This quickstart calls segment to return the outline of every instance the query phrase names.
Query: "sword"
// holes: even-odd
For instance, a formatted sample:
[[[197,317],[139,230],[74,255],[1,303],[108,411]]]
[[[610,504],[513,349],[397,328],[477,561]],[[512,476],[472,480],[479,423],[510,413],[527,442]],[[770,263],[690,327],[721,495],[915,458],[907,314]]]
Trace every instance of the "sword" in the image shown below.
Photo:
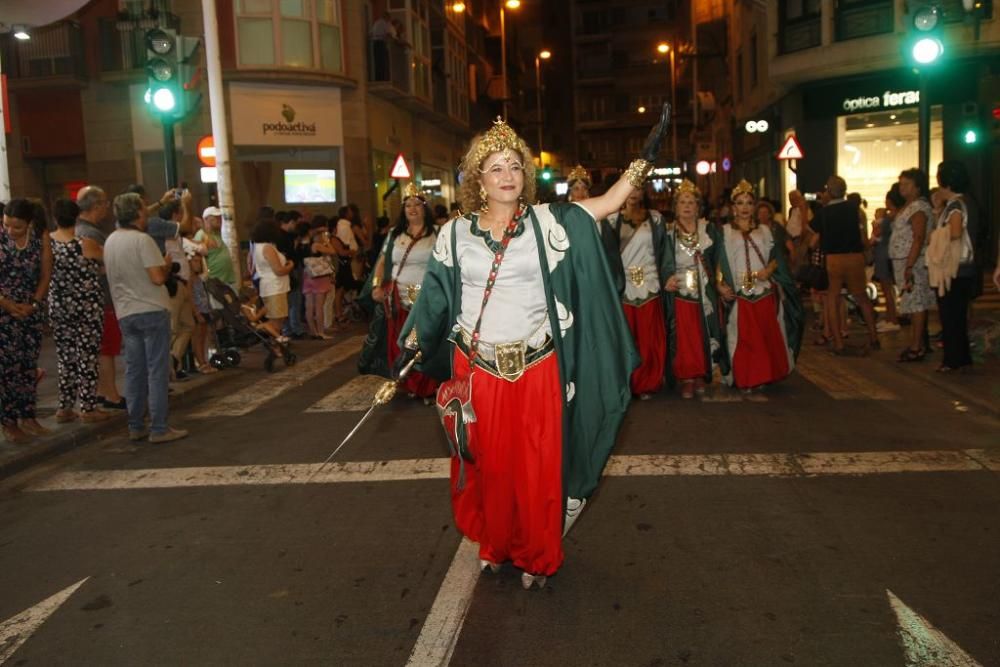
[[[358,431],[374,412],[377,408],[387,404],[392,400],[396,393],[400,384],[404,381],[416,363],[420,360],[422,355],[419,351],[403,368],[396,380],[389,380],[382,384],[375,393],[372,404],[360,420],[342,441],[310,476],[307,480],[307,483],[330,462],[343,447]]]

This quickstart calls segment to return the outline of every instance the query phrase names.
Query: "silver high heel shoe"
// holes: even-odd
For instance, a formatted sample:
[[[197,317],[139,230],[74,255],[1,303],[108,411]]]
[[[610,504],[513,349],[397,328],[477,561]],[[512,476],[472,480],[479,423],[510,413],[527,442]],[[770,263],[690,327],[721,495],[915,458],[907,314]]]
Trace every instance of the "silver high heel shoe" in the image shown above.
[[[501,567],[500,564],[495,563],[491,561],[483,559],[480,559],[480,565],[481,571],[485,571],[487,568],[494,574],[498,573]]]
[[[539,589],[544,588],[547,582],[547,576],[543,575],[533,575],[527,572],[523,572],[521,578],[522,586],[524,590],[530,590],[533,584],[537,584]]]

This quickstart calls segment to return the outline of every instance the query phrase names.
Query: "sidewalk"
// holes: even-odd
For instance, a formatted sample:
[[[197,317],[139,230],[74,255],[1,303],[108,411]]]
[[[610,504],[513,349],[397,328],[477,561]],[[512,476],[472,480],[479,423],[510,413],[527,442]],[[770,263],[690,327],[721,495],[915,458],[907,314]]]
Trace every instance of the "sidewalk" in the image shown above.
[[[29,444],[15,445],[0,437],[0,479],[12,475],[40,462],[85,444],[107,437],[123,437],[127,420],[125,411],[112,410],[113,417],[103,422],[87,424],[78,421],[66,424],[56,424],[54,417],[58,404],[58,377],[55,344],[50,336],[45,336],[38,365],[45,370],[45,377],[39,385],[37,407],[37,417],[40,423],[51,430],[51,434],[34,438]],[[239,367],[205,375],[194,373],[187,380],[170,384],[170,409],[173,411],[195,400],[202,389],[213,384],[238,377],[245,377],[247,382],[255,381],[266,375],[263,366],[265,351],[260,345],[240,351],[242,359]],[[292,345],[299,361],[358,332],[348,329],[325,343],[314,341],[294,341]],[[124,386],[124,357],[116,359],[117,385],[120,391]],[[287,370],[280,361],[276,366],[277,372],[294,372],[294,367]]]

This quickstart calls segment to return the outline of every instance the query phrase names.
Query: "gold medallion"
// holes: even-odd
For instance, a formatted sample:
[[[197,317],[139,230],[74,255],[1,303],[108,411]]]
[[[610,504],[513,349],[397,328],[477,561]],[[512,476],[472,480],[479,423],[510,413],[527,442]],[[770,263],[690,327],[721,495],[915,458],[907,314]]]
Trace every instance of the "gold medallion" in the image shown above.
[[[517,341],[510,343],[496,344],[495,349],[496,365],[499,375],[504,379],[511,382],[518,380],[523,374],[525,369],[526,345],[524,341]]]

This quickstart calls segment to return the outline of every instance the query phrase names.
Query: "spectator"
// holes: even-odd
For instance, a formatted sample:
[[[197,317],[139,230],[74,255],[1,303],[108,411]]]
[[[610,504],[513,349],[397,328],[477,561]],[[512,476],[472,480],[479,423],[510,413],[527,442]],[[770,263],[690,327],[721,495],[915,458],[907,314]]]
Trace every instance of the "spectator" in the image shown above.
[[[844,336],[839,315],[839,291],[845,286],[860,308],[868,330],[870,345],[873,349],[879,349],[880,345],[875,328],[874,311],[866,292],[864,242],[859,224],[858,208],[846,200],[846,183],[843,178],[835,175],[828,179],[826,189],[827,202],[810,224],[819,235],[820,248],[825,255],[828,281],[827,297],[825,301],[825,309],[833,344],[832,353],[839,355],[844,354]]]
[[[3,227],[0,231],[0,305],[0,419],[6,441],[16,444],[26,443],[34,436],[47,434],[49,430],[38,423],[35,412],[37,396],[37,369],[42,337],[42,303],[48,291],[52,272],[52,251],[47,232],[37,233],[32,224],[45,211],[39,205],[24,199],[12,199],[4,208]]]
[[[344,297],[347,292],[356,289],[357,283],[354,277],[352,267],[352,260],[359,251],[359,245],[353,231],[352,224],[353,211],[346,205],[339,210],[335,231],[335,235],[332,239],[337,248],[338,262],[335,274],[334,323],[339,324],[345,323],[347,319],[344,313]]]
[[[104,295],[104,319],[102,327],[98,377],[97,398],[103,408],[122,410],[126,409],[126,402],[117,389],[115,359],[122,352],[122,338],[106,276],[102,273],[100,281]],[[108,217],[109,203],[105,192],[97,186],[87,186],[78,191],[77,202],[80,212],[75,229],[76,238],[92,240],[103,248],[108,235],[99,226]]]
[[[885,198],[885,209],[877,209],[872,229],[872,239],[875,244],[873,256],[873,279],[879,283],[885,300],[886,318],[878,321],[876,329],[880,333],[898,331],[900,327],[898,320],[896,291],[891,260],[889,256],[889,244],[892,232],[892,221],[905,202],[899,190],[899,182],[892,185]]]
[[[280,231],[273,219],[262,219],[251,232],[252,252],[253,259],[259,278],[259,293],[264,303],[271,326],[278,332],[277,339],[280,343],[288,342],[288,338],[280,333],[288,314],[288,301],[287,297],[290,287],[290,275],[294,267],[293,262],[285,257],[276,247],[281,240]]]
[[[176,240],[191,230],[193,221],[193,215],[191,206],[192,196],[188,188],[172,188],[165,192],[163,196],[152,204],[148,204],[146,190],[142,184],[134,184],[129,187],[126,192],[139,194],[145,204],[148,217],[146,231],[154,240],[161,253],[166,253],[166,242],[172,239]],[[180,207],[168,205],[180,203]]]
[[[305,333],[305,328],[303,320],[303,263],[304,255],[299,246],[297,228],[302,215],[297,211],[286,211],[277,213],[275,218],[280,228],[280,241],[277,246],[280,253],[293,262],[293,272],[289,274],[290,282],[290,290],[288,294],[288,306],[289,314],[284,333],[288,337],[298,339],[303,337]]]
[[[178,380],[184,380],[188,375],[182,367],[194,329],[194,309],[190,287],[191,279],[190,265],[181,235],[167,238],[164,243],[165,252],[171,261],[171,271],[166,284],[170,300],[171,332],[171,376]],[[186,192],[180,200],[169,202],[160,208],[161,222],[178,225],[177,232],[187,236],[191,233],[191,194]],[[179,225],[182,219],[188,221],[186,228]]]
[[[209,328],[213,321],[212,309],[206,289],[202,278],[206,270],[204,258],[204,251],[201,245],[194,243],[192,239],[185,238],[185,249],[190,264],[191,274],[191,281],[190,286],[192,298],[194,326],[191,345],[197,371],[202,374],[210,374],[219,371],[209,363],[207,357],[207,346],[209,334]]]
[[[937,371],[948,372],[970,366],[972,362],[968,331],[968,308],[977,290],[976,279],[977,271],[973,241],[977,236],[977,230],[971,228],[966,197],[970,184],[970,179],[964,164],[956,160],[945,160],[939,164],[937,174],[940,195],[945,202],[943,211],[937,221],[936,229],[947,229],[949,241],[960,243],[957,273],[941,296],[939,289],[937,300],[942,331],[943,359]]]
[[[785,229],[788,235],[790,248],[789,255],[790,267],[793,275],[798,276],[809,261],[809,250],[808,245],[809,229],[808,224],[812,216],[808,203],[799,190],[792,190],[789,194],[789,200],[790,206]]]
[[[97,408],[98,357],[100,352],[103,317],[103,292],[100,281],[103,262],[103,249],[96,241],[86,238],[80,239],[75,237],[75,227],[80,208],[71,200],[61,199],[56,201],[53,210],[58,229],[50,235],[53,260],[53,271],[49,294],[49,319],[56,345],[59,380],[59,396],[56,420],[59,424],[77,420],[74,408],[79,402],[81,422],[94,422],[106,420],[110,415]]]
[[[392,24],[390,12],[385,11],[375,20],[370,30],[370,35],[372,46],[372,52],[374,76],[374,81],[389,81],[389,40],[396,38],[395,26]]]
[[[926,239],[933,212],[926,198],[929,188],[927,175],[918,169],[907,169],[900,174],[898,181],[900,195],[905,199],[905,204],[892,219],[892,231],[889,243],[889,255],[892,260],[895,284],[901,286],[899,313],[910,316],[911,321],[910,342],[908,347],[902,351],[898,358],[900,362],[922,361],[928,350],[923,345],[928,310],[934,305],[934,297],[930,287],[925,255]]]
[[[327,296],[332,290],[332,264],[323,268],[323,262],[308,262],[314,267],[321,267],[322,271],[306,268],[304,272],[303,292],[305,299],[305,318],[310,336],[314,339],[330,339],[325,330],[324,306]],[[310,224],[310,235],[308,243],[309,256],[315,258],[323,258],[330,262],[336,261],[336,249],[330,239],[327,229],[328,220],[325,216],[316,215]]]
[[[758,225],[764,225],[770,230],[772,235],[774,244],[787,262],[789,257],[788,239],[788,235],[784,226],[776,221],[776,211],[773,204],[769,201],[764,199],[759,199],[756,204],[754,215],[754,222]]]
[[[208,272],[208,277],[215,278],[230,286],[233,290],[238,292],[239,286],[238,277],[230,253],[221,236],[222,220],[222,210],[213,206],[205,209],[202,216],[203,222],[203,228],[197,232],[194,238],[195,243],[201,244],[205,251],[205,262]],[[220,304],[212,304],[217,308],[221,308]]]
[[[170,267],[153,239],[146,232],[147,213],[145,204],[137,193],[125,193],[115,198],[112,208],[119,228],[109,236],[104,249],[104,259],[116,315],[123,334],[126,366],[125,388],[128,410],[129,440],[137,441],[147,437],[150,443],[165,443],[185,437],[188,431],[168,427],[168,393],[170,342],[170,302],[165,285]],[[148,430],[144,424],[147,404],[151,422]]]

